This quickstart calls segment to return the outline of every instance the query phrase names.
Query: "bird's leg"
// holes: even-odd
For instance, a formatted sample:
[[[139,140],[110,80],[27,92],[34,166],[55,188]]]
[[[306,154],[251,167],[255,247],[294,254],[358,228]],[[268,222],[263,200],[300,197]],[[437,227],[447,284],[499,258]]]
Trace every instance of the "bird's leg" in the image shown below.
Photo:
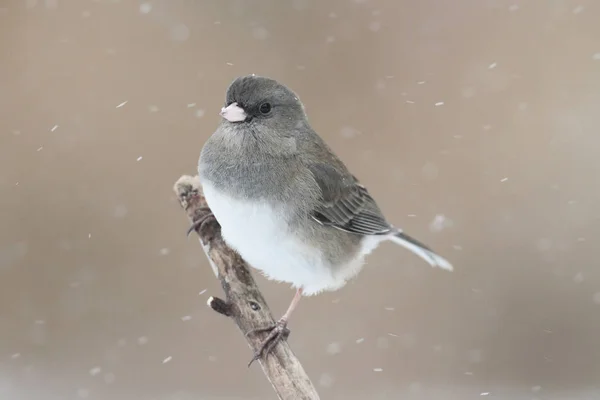
[[[259,359],[263,356],[267,356],[274,348],[279,341],[287,339],[290,332],[287,326],[288,321],[292,313],[296,307],[302,296],[302,288],[298,288],[285,314],[278,320],[274,326],[252,330],[247,333],[246,336],[254,333],[265,332],[269,332],[269,334],[262,342],[248,365],[249,366],[255,361]]]
[[[214,218],[214,216],[208,207],[202,207],[197,211],[201,211],[206,213],[194,222],[192,224],[188,230],[187,233],[188,238],[189,236],[192,232],[196,230],[204,223],[212,218]]]

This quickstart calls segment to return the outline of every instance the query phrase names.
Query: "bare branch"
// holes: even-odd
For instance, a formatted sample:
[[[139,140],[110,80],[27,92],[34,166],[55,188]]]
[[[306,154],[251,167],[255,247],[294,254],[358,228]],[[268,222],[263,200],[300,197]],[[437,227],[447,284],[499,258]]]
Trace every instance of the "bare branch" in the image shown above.
[[[211,308],[221,314],[232,318],[244,336],[250,348],[254,351],[258,350],[262,340],[268,334],[246,335],[249,331],[275,325],[275,321],[250,272],[248,264],[233,250],[226,245],[221,236],[221,227],[213,217],[202,194],[199,177],[183,176],[174,184],[174,189],[183,208],[192,222],[207,256],[225,292],[225,300],[214,297],[209,298],[208,304]],[[317,400],[319,396],[302,366],[286,341],[281,341],[270,354],[259,361],[265,375],[280,399],[285,400],[297,399]]]

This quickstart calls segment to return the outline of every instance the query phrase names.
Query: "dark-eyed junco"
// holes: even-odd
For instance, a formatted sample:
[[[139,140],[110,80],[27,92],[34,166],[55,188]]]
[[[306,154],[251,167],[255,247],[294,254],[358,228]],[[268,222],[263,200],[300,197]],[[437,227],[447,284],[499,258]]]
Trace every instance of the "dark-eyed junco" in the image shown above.
[[[286,326],[289,318],[301,297],[341,288],[361,270],[365,257],[383,241],[390,240],[410,250],[432,266],[452,271],[451,264],[428,247],[388,223],[376,203],[367,190],[348,170],[344,164],[310,126],[302,103],[294,92],[272,79],[251,75],[238,78],[229,86],[221,113],[222,122],[205,144],[200,155],[198,170],[206,201],[222,228],[222,235],[227,244],[234,249],[253,267],[260,270],[270,279],[290,283],[297,291],[288,309],[275,326],[264,330],[271,331],[254,359],[269,352],[281,337],[289,332]]]

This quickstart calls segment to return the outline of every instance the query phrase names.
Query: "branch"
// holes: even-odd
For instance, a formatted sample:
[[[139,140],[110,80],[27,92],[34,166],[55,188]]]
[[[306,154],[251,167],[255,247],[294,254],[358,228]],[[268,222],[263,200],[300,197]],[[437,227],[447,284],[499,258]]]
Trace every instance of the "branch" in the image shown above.
[[[267,334],[255,334],[246,336],[246,332],[274,325],[275,321],[263,297],[250,273],[248,264],[233,250],[227,246],[221,236],[221,227],[212,215],[201,192],[201,185],[198,178],[184,175],[175,183],[174,188],[180,203],[192,222],[198,225],[196,231],[213,270],[217,276],[225,293],[225,300],[214,297],[209,298],[208,305],[214,310],[221,314],[232,318],[245,337],[250,348],[254,351],[258,350],[262,340]],[[295,399],[318,400],[319,396],[302,366],[292,351],[287,341],[280,341],[271,353],[263,357],[259,361],[265,375],[281,400]],[[204,220],[202,224],[197,223]]]

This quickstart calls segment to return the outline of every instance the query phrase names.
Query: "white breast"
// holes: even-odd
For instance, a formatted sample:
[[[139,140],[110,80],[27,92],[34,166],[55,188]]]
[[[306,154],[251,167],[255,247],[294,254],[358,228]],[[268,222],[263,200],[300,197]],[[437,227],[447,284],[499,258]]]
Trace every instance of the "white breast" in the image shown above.
[[[222,235],[228,245],[234,249],[253,267],[260,270],[270,279],[291,283],[294,288],[302,287],[306,296],[325,290],[335,290],[344,285],[346,281],[357,273],[362,265],[362,257],[343,267],[335,268],[324,260],[319,250],[306,245],[288,228],[284,214],[275,206],[262,203],[254,203],[234,198],[219,191],[208,182],[203,181],[203,190],[208,204],[222,228]]]

